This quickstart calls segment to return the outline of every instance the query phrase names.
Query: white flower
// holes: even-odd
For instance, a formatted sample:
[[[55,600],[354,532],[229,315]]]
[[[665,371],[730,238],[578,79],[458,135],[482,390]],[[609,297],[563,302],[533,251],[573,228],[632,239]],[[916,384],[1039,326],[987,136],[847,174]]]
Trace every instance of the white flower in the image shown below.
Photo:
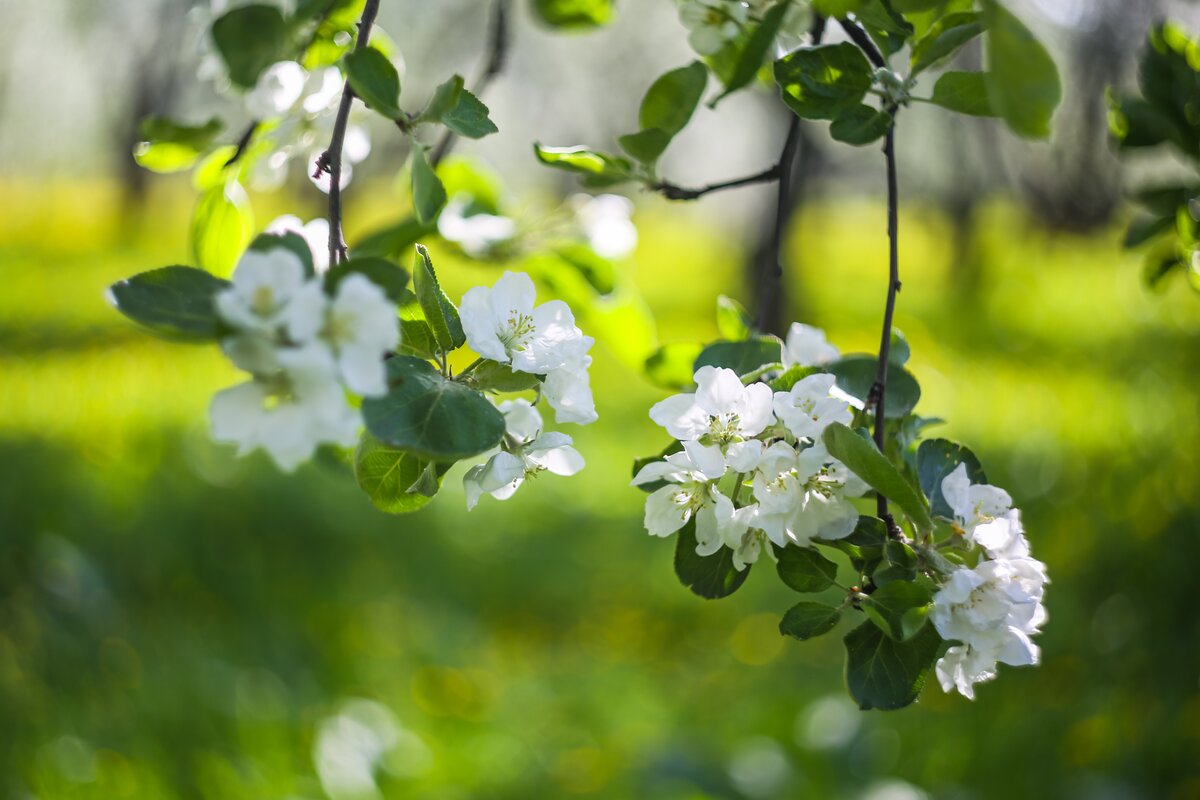
[[[325,347],[313,344],[298,348],[281,349],[275,355],[281,368],[276,372],[219,392],[213,399],[210,411],[214,439],[238,445],[238,454],[243,455],[257,448],[265,449],[282,470],[290,472],[313,455],[318,445],[327,443],[344,446],[351,446],[356,438],[360,420],[358,412],[349,405],[342,390],[335,380],[333,359]]]
[[[620,195],[604,194],[599,196],[577,195],[572,199],[578,220],[592,250],[604,258],[621,259],[630,255],[635,249],[638,238],[637,230],[631,219],[634,206],[630,200]]]
[[[482,494],[487,493],[500,500],[510,498],[524,481],[544,471],[563,476],[574,475],[585,466],[584,459],[572,445],[572,438],[559,432],[542,432],[542,420],[536,409],[525,399],[501,402],[499,409],[504,414],[506,425],[506,449],[494,454],[485,464],[472,467],[463,478],[468,509],[474,508]]]
[[[985,484],[972,484],[968,476],[966,463],[960,463],[955,470],[945,477],[942,482],[942,494],[954,514],[955,521],[963,530],[966,535],[970,537],[977,526],[1007,513],[1012,506],[1012,499],[1003,489]]]
[[[232,278],[232,286],[218,293],[215,298],[216,310],[225,322],[238,329],[271,333],[281,325],[283,313],[289,302],[305,285],[304,267],[298,256],[285,248],[274,248],[264,251],[248,250],[239,261]]]
[[[254,88],[248,92],[245,99],[247,110],[253,118],[260,120],[274,118],[287,113],[302,97],[308,78],[307,73],[301,65],[293,61],[281,61],[270,66],[261,73]]]
[[[983,560],[973,569],[961,568],[953,572],[944,586],[934,597],[931,620],[944,640],[955,640],[962,643],[939,662],[937,672],[944,689],[958,688],[965,696],[971,697],[971,684],[993,678],[997,662],[1017,666],[1038,664],[1039,650],[1030,638],[1046,620],[1045,609],[1041,602],[1046,578],[1044,565],[1030,558]]]
[[[680,8],[680,18],[685,27],[690,31],[688,39],[690,45],[699,55],[713,55],[720,51],[726,42],[736,37],[748,17],[748,7],[743,3],[730,0],[686,0]]]
[[[717,551],[723,543],[723,526],[734,523],[733,503],[716,489],[716,483],[726,472],[725,460],[715,448],[707,448],[695,442],[684,442],[684,452],[671,454],[662,461],[650,463],[641,469],[632,481],[633,486],[664,481],[669,484],[654,491],[647,499],[645,513],[645,528],[654,536],[667,536],[679,530],[695,515],[696,521],[697,552],[704,556]]]
[[[468,255],[474,258],[486,257],[496,246],[513,238],[516,233],[516,225],[514,221],[506,217],[483,213],[478,213],[467,216],[463,214],[472,200],[467,195],[458,195],[447,204],[438,220],[438,232],[443,238],[456,244]]]
[[[549,371],[541,387],[542,394],[555,412],[555,418],[558,423],[590,424],[598,419],[590,384],[588,369],[592,362],[592,358],[584,353],[577,356],[561,368]],[[590,348],[593,341],[590,337],[584,336],[585,348]]]
[[[1000,516],[976,526],[970,536],[974,542],[984,548],[990,558],[997,559],[1027,559],[1030,555],[1030,548],[1021,523],[1019,510],[1013,509]]]
[[[773,409],[775,414],[791,433],[799,439],[807,438],[815,442],[819,440],[825,429],[832,423],[850,424],[854,416],[844,396],[835,386],[835,376],[822,373],[808,376],[794,384],[789,392],[776,392],[773,398]]]
[[[814,538],[839,539],[849,535],[857,524],[859,512],[845,497],[862,492],[863,486],[846,468],[830,456],[821,443],[799,451],[784,442],[775,442],[764,452],[754,477],[753,492],[758,505],[751,525],[764,531],[771,541],[781,547],[791,542],[803,546],[808,545]]]
[[[328,270],[329,264],[328,246],[329,242],[329,222],[323,218],[315,218],[306,223],[294,215],[283,215],[272,221],[266,228],[267,234],[277,234],[294,233],[304,240],[312,253],[314,268],[317,274],[322,274]]]
[[[321,280],[313,280],[295,297],[284,314],[288,332],[298,342],[319,341],[329,346],[336,358],[338,374],[349,390],[366,397],[382,396],[388,392],[384,356],[398,344],[400,335],[399,320],[395,307],[380,288],[362,274],[350,274],[340,281],[333,299],[327,299]]]
[[[575,324],[570,308],[561,301],[550,301],[534,308],[535,288],[528,274],[507,272],[491,288],[480,286],[469,289],[461,300],[460,313],[468,344],[479,355],[498,362],[511,363],[513,370],[542,375],[573,365],[577,366],[592,342]]]
[[[827,341],[826,336],[823,330],[797,322],[790,326],[782,352],[784,367],[798,366],[805,367],[823,366],[837,360],[840,356],[839,350]]]
[[[746,387],[734,371],[705,365],[694,374],[697,392],[674,395],[654,405],[650,410],[650,418],[680,441],[695,441],[720,447],[734,469],[743,472],[753,469],[762,451],[763,443],[755,438],[773,422],[771,389],[765,384],[755,382]]]

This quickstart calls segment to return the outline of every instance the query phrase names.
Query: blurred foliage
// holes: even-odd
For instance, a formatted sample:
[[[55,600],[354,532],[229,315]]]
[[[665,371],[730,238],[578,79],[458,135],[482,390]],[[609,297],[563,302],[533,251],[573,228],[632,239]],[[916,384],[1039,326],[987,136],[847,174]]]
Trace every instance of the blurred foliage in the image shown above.
[[[1041,668],[1009,669],[972,704],[928,686],[919,703],[901,714],[859,713],[837,685],[841,633],[793,648],[777,632],[778,617],[794,599],[777,581],[754,575],[734,598],[702,602],[671,578],[673,548],[641,530],[642,494],[628,487],[628,460],[658,442],[645,409],[662,395],[601,350],[594,371],[601,422],[578,435],[587,483],[557,481],[465,515],[458,471],[421,517],[395,519],[367,507],[344,466],[331,460],[283,478],[261,457],[239,462],[206,439],[206,398],[235,378],[216,353],[149,340],[103,303],[103,286],[150,265],[186,261],[186,232],[165,220],[186,218],[187,194],[159,187],[143,215],[122,215],[109,185],[7,186],[0,246],[0,797],[23,798],[513,798],[587,796],[619,798],[930,797],[1194,798],[1200,795],[1200,690],[1196,675],[1200,624],[1190,605],[1200,526],[1200,427],[1195,398],[1200,310],[1183,285],[1149,297],[1116,231],[1092,240],[1047,233],[1010,206],[985,207],[972,225],[978,293],[956,291],[948,220],[918,206],[902,212],[904,286],[897,315],[925,393],[917,410],[955,420],[937,433],[975,443],[994,482],[1010,488],[1052,578]],[[806,209],[798,231],[821,233],[790,242],[793,287],[846,350],[872,348],[884,295],[884,208],[846,201]],[[636,280],[659,317],[663,341],[713,339],[712,297],[737,287],[739,252],[697,210],[644,208]],[[439,272],[452,298],[487,272],[442,254]],[[360,191],[348,219],[365,221],[394,200]],[[353,778],[378,758],[377,787]]]

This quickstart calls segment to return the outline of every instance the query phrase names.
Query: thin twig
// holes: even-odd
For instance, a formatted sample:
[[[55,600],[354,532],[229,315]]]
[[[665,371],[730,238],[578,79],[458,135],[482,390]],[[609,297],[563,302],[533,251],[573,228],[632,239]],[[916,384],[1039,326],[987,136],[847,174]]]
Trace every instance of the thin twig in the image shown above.
[[[687,188],[665,181],[648,184],[648,188],[662,194],[667,200],[691,201],[713,192],[755,184],[771,182],[780,179],[782,163],[778,163],[760,173],[733,180],[711,184],[698,188]]]
[[[348,254],[342,231],[342,212],[340,183],[342,167],[342,151],[351,108],[355,96],[348,79],[344,85],[329,146],[317,160],[315,177],[319,177],[327,171],[330,179],[329,200],[329,265],[333,266],[346,259]],[[380,0],[367,0],[358,27],[356,49],[366,46],[380,5]]]
[[[895,109],[891,109],[893,123],[885,136],[884,151],[887,168],[889,259],[889,280],[875,383],[870,392],[875,411],[874,442],[882,453],[885,449],[886,392],[893,320],[897,294],[901,288],[899,273],[898,240],[898,186],[895,151]],[[880,493],[877,498],[879,517],[886,522],[894,538],[899,530],[888,511],[888,500]]]
[[[248,126],[238,141],[234,152],[226,162],[224,166],[229,167],[236,163],[244,154],[248,148],[260,124],[259,120],[253,120]]]
[[[887,66],[887,61],[867,32],[857,23],[846,18],[839,18],[838,22],[848,36],[864,53],[875,68],[882,68]]]
[[[507,62],[510,40],[508,15],[510,0],[494,0],[488,43],[488,53],[483,72],[471,91],[479,98],[484,94],[494,79],[502,73]],[[430,163],[435,168],[452,150],[457,140],[457,135],[448,128],[430,153]]]

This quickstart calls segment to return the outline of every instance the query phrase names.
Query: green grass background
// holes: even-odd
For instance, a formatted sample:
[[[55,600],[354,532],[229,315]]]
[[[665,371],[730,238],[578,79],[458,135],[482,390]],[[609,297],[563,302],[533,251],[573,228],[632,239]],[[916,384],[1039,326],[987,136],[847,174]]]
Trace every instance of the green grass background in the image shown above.
[[[645,413],[660,394],[598,345],[594,377],[601,422],[573,433],[589,467],[576,479],[540,478],[503,504],[485,498],[473,515],[465,513],[458,466],[438,499],[422,514],[394,518],[375,511],[338,466],[320,462],[283,477],[261,455],[241,462],[207,440],[206,407],[212,393],[236,378],[213,348],[177,346],[146,337],[105,305],[103,287],[139,270],[186,261],[187,192],[159,190],[145,211],[128,211],[105,183],[7,187],[0,231],[0,798],[325,798],[313,763],[314,731],[352,697],[382,703],[405,731],[378,770],[379,795],[390,798],[914,798],[1200,798],[1200,633],[1195,598],[1200,529],[1198,399],[1200,299],[1180,284],[1159,295],[1142,288],[1137,258],[1119,252],[1117,230],[1086,238],[1048,232],[1007,204],[988,205],[974,221],[971,252],[979,277],[975,291],[961,289],[947,222],[934,210],[910,206],[902,215],[902,290],[897,320],[913,346],[912,368],[925,390],[918,412],[950,421],[935,433],[967,442],[1023,508],[1035,553],[1051,568],[1042,667],[1005,670],[971,703],[929,685],[916,706],[897,713],[857,712],[844,694],[839,631],[806,645],[781,639],[774,626],[795,597],[761,566],[732,599],[705,603],[678,585],[671,570],[672,543],[648,537],[641,526],[642,494],[628,487],[630,459],[658,449],[662,437]],[[876,342],[886,255],[883,208],[870,201],[836,201],[805,210],[789,247],[793,294],[844,351],[867,350]],[[717,292],[739,294],[739,248],[700,210],[643,203],[636,278],[666,341],[715,338],[711,304]],[[440,271],[452,294],[494,275],[447,261]],[[350,220],[387,217],[393,197],[356,194]]]

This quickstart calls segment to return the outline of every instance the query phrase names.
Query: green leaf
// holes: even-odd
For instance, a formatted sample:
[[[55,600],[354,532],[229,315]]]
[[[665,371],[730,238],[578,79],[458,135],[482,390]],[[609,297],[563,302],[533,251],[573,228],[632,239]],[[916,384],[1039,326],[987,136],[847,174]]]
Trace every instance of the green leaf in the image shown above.
[[[940,653],[943,642],[931,626],[925,626],[911,639],[901,642],[889,638],[873,623],[867,620],[844,638],[847,654],[846,679],[851,694],[862,709],[894,710],[909,705],[917,699],[930,670]]]
[[[797,604],[788,610],[782,619],[779,626],[780,634],[804,641],[827,633],[835,628],[842,615],[841,609],[820,603],[804,601]]]
[[[693,373],[705,365],[731,369],[740,376],[747,374],[767,364],[777,363],[781,361],[781,346],[779,340],[772,338],[761,338],[732,342],[722,341],[711,344],[704,348],[693,364]]]
[[[749,565],[739,572],[733,565],[733,551],[727,547],[721,547],[717,553],[709,556],[701,556],[696,553],[695,520],[691,519],[678,533],[674,562],[675,572],[680,581],[694,593],[706,599],[718,599],[731,595],[744,583],[751,569]]]
[[[1025,25],[995,0],[981,0],[983,19],[987,32],[987,70],[986,77],[991,105],[1005,121],[1011,130],[1023,137],[1041,139],[1049,138],[1051,118],[1061,99],[1062,90],[1056,66],[1046,50]]]
[[[1109,99],[1108,126],[1122,149],[1152,147],[1168,142],[1176,144],[1183,152],[1194,155],[1195,146],[1171,114],[1139,98],[1118,98],[1110,91]]]
[[[835,423],[826,428],[823,439],[829,452],[874,489],[903,510],[921,531],[932,531],[933,523],[925,500],[882,453],[870,442],[845,425]]]
[[[436,226],[421,222],[412,216],[397,223],[376,231],[366,236],[351,249],[354,256],[372,256],[390,258],[406,257],[414,245],[424,237],[436,232]]]
[[[544,147],[535,142],[534,147],[535,156],[545,165],[581,174],[587,177],[589,185],[598,186],[606,186],[635,178],[632,165],[627,159],[594,151],[583,146],[567,147]]]
[[[612,261],[597,254],[585,243],[570,243],[555,246],[553,251],[560,261],[573,270],[599,295],[608,295],[616,290],[617,270]]]
[[[876,141],[887,133],[893,122],[891,114],[861,104],[840,114],[830,125],[830,134],[836,140],[856,146],[863,146]]]
[[[444,115],[450,112],[454,108],[465,85],[464,79],[460,75],[456,74],[436,88],[427,106],[420,116],[423,121],[440,123]]]
[[[446,353],[462,346],[466,340],[458,310],[441,289],[428,252],[423,246],[418,245],[413,271],[415,292],[425,317],[441,350]]]
[[[793,386],[805,377],[824,371],[818,367],[806,367],[797,365],[789,368],[777,377],[767,382],[771,389],[777,392],[783,391],[784,392],[790,391]]]
[[[234,182],[214,187],[201,194],[193,214],[191,230],[192,249],[198,266],[217,275],[227,275],[231,273],[238,260],[254,236],[254,220],[249,198],[240,184]]]
[[[683,451],[683,446],[681,442],[674,440],[664,447],[658,454],[637,459],[633,462],[631,478],[635,477],[645,466],[651,463],[664,460],[669,455]],[[669,485],[667,481],[661,480],[638,485],[637,488],[646,493],[651,493],[664,486]]]
[[[908,39],[914,32],[914,27],[883,0],[860,0],[859,6],[855,13],[856,17],[885,55],[889,56],[901,50]]]
[[[981,15],[975,12],[952,13],[936,21],[926,33],[914,43],[910,59],[910,76],[914,76],[957,52],[962,46],[984,32],[984,23]]]
[[[672,137],[661,129],[650,129],[618,137],[618,143],[623,150],[637,161],[644,164],[652,164],[659,158],[669,145]]]
[[[783,22],[791,7],[790,2],[781,2],[770,9],[753,31],[739,51],[731,74],[725,84],[725,90],[708,105],[714,108],[721,99],[743,88],[754,80],[771,50]]]
[[[968,476],[973,483],[982,484],[987,483],[987,477],[978,459],[972,451],[960,444],[944,439],[930,439],[922,442],[917,451],[917,473],[922,490],[930,501],[933,514],[952,519],[953,513],[942,493],[942,481],[961,464],[966,464]]]
[[[784,547],[775,547],[775,553],[778,559],[776,566],[779,576],[785,585],[797,592],[806,593],[820,592],[834,584],[837,573],[837,565],[820,554],[815,548],[788,545]]]
[[[672,70],[659,77],[650,87],[642,101],[639,112],[639,124],[643,130],[661,130],[672,138],[685,127],[692,117],[707,84],[708,71],[704,64],[694,60],[687,66]]]
[[[212,41],[227,67],[230,80],[236,85],[245,89],[253,88],[262,72],[271,65],[287,57],[288,40],[286,23],[280,10],[275,5],[253,4],[232,9],[214,21],[211,31]]]
[[[409,513],[419,510],[429,503],[432,497],[424,480],[430,463],[411,452],[390,446],[381,442],[368,432],[364,432],[354,455],[354,474],[358,484],[368,496],[374,506],[382,511],[394,514]],[[436,467],[433,487],[434,493],[440,481],[439,472],[443,473],[449,468],[449,464]],[[409,491],[418,486],[423,491]]]
[[[414,453],[427,459],[454,461],[483,453],[499,444],[505,432],[504,416],[479,392],[460,383],[448,380],[426,361],[409,356],[397,356],[386,360],[389,390],[385,397],[364,399],[362,405],[363,420],[368,430],[382,442]]]
[[[346,56],[345,63],[348,81],[355,94],[366,103],[368,107],[393,120],[403,119],[404,113],[399,105],[401,89],[400,77],[394,65],[383,53],[373,47],[368,46],[357,48]]]
[[[148,117],[141,122],[140,129],[141,141],[134,147],[134,157],[139,165],[154,172],[169,173],[191,168],[211,146],[215,138],[225,126],[217,117],[203,125],[195,126],[185,125],[163,117]]]
[[[478,139],[497,132],[498,128],[490,118],[487,106],[477,97],[464,87],[464,81],[461,76],[455,75],[436,89],[429,105],[420,117],[424,121],[440,123],[456,133],[467,138]]]
[[[893,328],[891,333],[888,358],[889,365],[902,366],[908,361],[911,355],[911,350],[906,337],[899,329]]]
[[[614,16],[615,0],[533,0],[533,9],[537,17],[547,24],[557,28],[580,30],[598,27],[608,24]]]
[[[717,297],[716,319],[718,331],[724,339],[738,341],[750,339],[755,333],[753,319],[741,303],[723,294]]]
[[[275,249],[285,249],[297,256],[301,263],[306,277],[312,277],[315,273],[313,261],[313,255],[306,241],[296,233],[290,231],[279,234],[263,233],[254,238],[248,247],[249,251],[265,252]]]
[[[432,329],[426,320],[418,299],[412,291],[405,289],[397,302],[401,328],[401,342],[398,354],[415,356],[424,359],[433,359],[439,350],[437,341]]]
[[[792,52],[775,62],[774,69],[776,83],[780,86],[784,102],[800,117],[811,119],[835,119],[841,114],[859,105],[873,82],[873,70],[863,53],[853,44],[843,43],[801,48]]]
[[[645,360],[645,373],[649,381],[654,385],[664,389],[676,391],[694,391],[694,363],[705,346],[694,343],[670,343],[660,347]]]
[[[1171,230],[1175,227],[1175,218],[1174,214],[1167,216],[1157,216],[1145,214],[1141,214],[1131,221],[1122,240],[1123,247],[1128,249],[1135,248],[1155,238],[1165,232]]]
[[[414,143],[412,151],[412,163],[411,174],[414,209],[418,223],[430,225],[447,202],[446,191],[429,162],[426,150],[423,146]]]
[[[201,270],[183,266],[169,266],[136,275],[112,285],[109,291],[110,300],[118,311],[158,335],[176,340],[213,340],[219,336],[222,326],[215,309],[214,298],[217,292],[229,287],[229,283]]]
[[[468,378],[470,385],[482,391],[505,392],[519,392],[533,389],[541,383],[541,376],[524,372],[514,371],[509,365],[489,360],[485,360],[469,374]]]
[[[998,116],[990,97],[991,84],[981,72],[972,72],[950,71],[942,74],[935,85],[929,102],[956,112],[974,116]]]
[[[877,358],[866,355],[850,355],[827,366],[827,371],[837,376],[837,387],[866,404],[875,381],[877,369]],[[915,378],[904,368],[893,361],[887,368],[887,385],[885,395],[885,417],[889,419],[901,418],[910,413],[919,401],[921,394],[920,387]]]
[[[406,297],[406,289],[409,279],[408,273],[396,264],[378,257],[356,256],[349,260],[331,267],[324,277],[324,287],[327,294],[333,297],[339,284],[349,275],[360,274],[367,278],[384,292],[389,299],[398,304]]]

